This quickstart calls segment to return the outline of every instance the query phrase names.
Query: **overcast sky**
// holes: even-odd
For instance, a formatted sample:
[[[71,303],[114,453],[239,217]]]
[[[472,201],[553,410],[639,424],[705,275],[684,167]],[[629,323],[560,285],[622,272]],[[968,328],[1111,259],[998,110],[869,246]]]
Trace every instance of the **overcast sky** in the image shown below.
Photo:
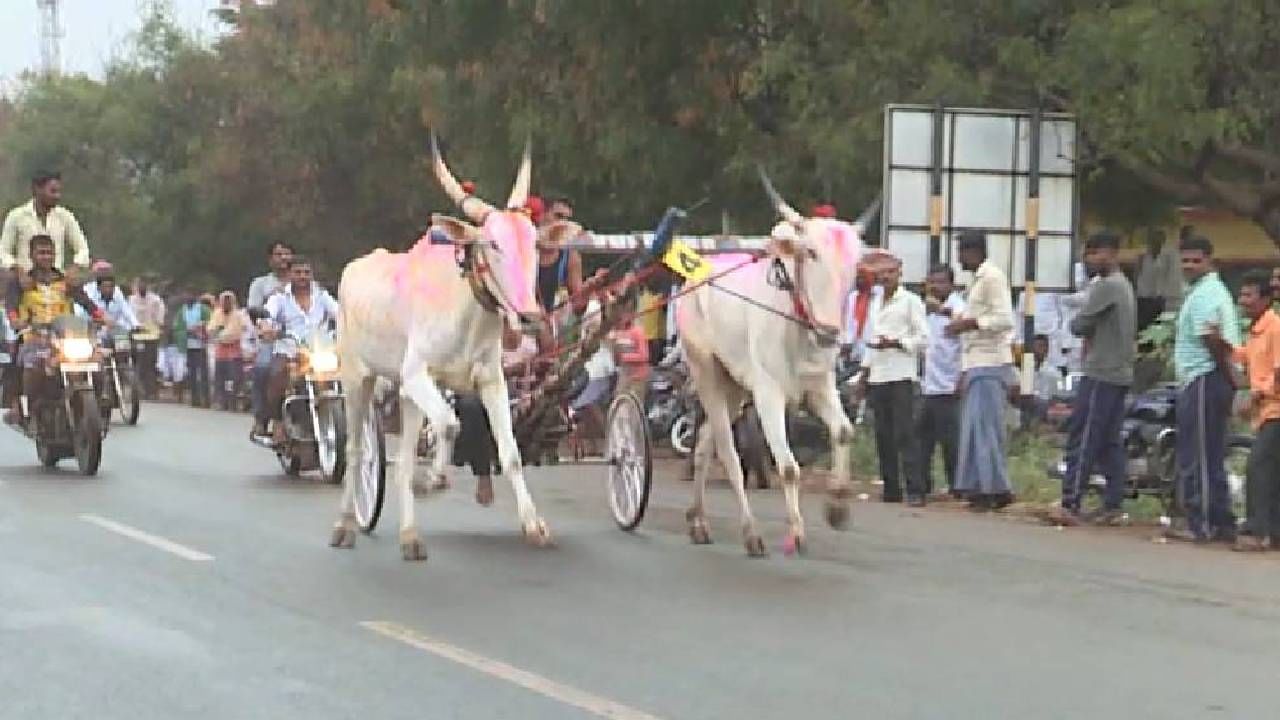
[[[140,0],[61,0],[61,22],[64,33],[61,45],[63,69],[67,73],[83,72],[99,78],[107,60],[118,52],[130,34],[139,27],[138,10]],[[37,0],[0,0],[0,23],[4,39],[0,44],[0,88],[10,83],[24,70],[37,68],[39,64],[38,19]],[[219,5],[219,0],[170,0],[178,22],[184,27],[210,37],[217,32],[218,24],[208,13]]]

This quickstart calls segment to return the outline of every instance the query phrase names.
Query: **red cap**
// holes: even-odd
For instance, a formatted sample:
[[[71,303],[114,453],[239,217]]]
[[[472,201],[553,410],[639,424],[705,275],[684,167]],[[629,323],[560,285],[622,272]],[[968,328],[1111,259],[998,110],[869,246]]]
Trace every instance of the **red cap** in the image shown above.
[[[469,180],[461,181],[461,189],[469,196],[474,194],[476,189],[476,185],[473,181]]]
[[[837,211],[835,206],[829,203],[815,205],[812,211],[812,217],[835,219],[837,216]]]

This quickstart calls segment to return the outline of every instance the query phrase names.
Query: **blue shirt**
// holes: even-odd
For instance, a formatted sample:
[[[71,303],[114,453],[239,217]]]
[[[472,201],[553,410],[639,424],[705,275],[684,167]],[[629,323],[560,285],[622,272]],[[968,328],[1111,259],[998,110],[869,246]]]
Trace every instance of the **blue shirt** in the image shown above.
[[[924,360],[924,370],[922,384],[922,393],[927,396],[934,395],[948,395],[956,393],[961,367],[962,342],[960,337],[948,337],[944,330],[950,322],[964,314],[965,304],[961,293],[953,291],[942,306],[952,311],[950,316],[939,313],[930,313],[927,318],[928,336]]]
[[[1206,333],[1208,324],[1217,325],[1223,338],[1233,346],[1243,345],[1236,304],[1216,272],[1210,272],[1188,286],[1176,323],[1174,358],[1176,375],[1180,384],[1185,385],[1217,368],[1214,358],[1200,337]]]
[[[204,346],[204,341],[198,337],[194,331],[197,327],[202,326],[204,322],[203,315],[203,306],[198,302],[193,302],[184,306],[182,309],[187,330],[187,349],[202,349]]]

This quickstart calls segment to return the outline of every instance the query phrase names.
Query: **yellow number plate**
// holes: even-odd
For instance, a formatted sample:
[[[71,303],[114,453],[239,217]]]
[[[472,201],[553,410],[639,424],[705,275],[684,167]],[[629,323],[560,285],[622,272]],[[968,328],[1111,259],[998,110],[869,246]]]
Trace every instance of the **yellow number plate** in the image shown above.
[[[703,282],[711,273],[711,265],[695,250],[679,240],[673,239],[663,258],[663,263],[690,282]]]

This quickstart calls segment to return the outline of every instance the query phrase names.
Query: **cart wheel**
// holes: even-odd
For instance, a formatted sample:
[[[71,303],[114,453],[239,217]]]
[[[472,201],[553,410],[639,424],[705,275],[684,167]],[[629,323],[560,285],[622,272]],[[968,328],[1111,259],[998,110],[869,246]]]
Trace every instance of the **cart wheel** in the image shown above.
[[[633,530],[642,521],[648,502],[652,481],[652,466],[651,443],[642,403],[631,393],[623,393],[614,398],[609,408],[607,422],[608,496],[614,519],[622,530]]]
[[[360,429],[362,447],[360,465],[350,469],[355,472],[354,502],[356,519],[362,532],[367,534],[372,532],[376,526],[383,508],[385,494],[387,469],[385,435],[380,415],[376,406],[370,407],[363,425]]]

